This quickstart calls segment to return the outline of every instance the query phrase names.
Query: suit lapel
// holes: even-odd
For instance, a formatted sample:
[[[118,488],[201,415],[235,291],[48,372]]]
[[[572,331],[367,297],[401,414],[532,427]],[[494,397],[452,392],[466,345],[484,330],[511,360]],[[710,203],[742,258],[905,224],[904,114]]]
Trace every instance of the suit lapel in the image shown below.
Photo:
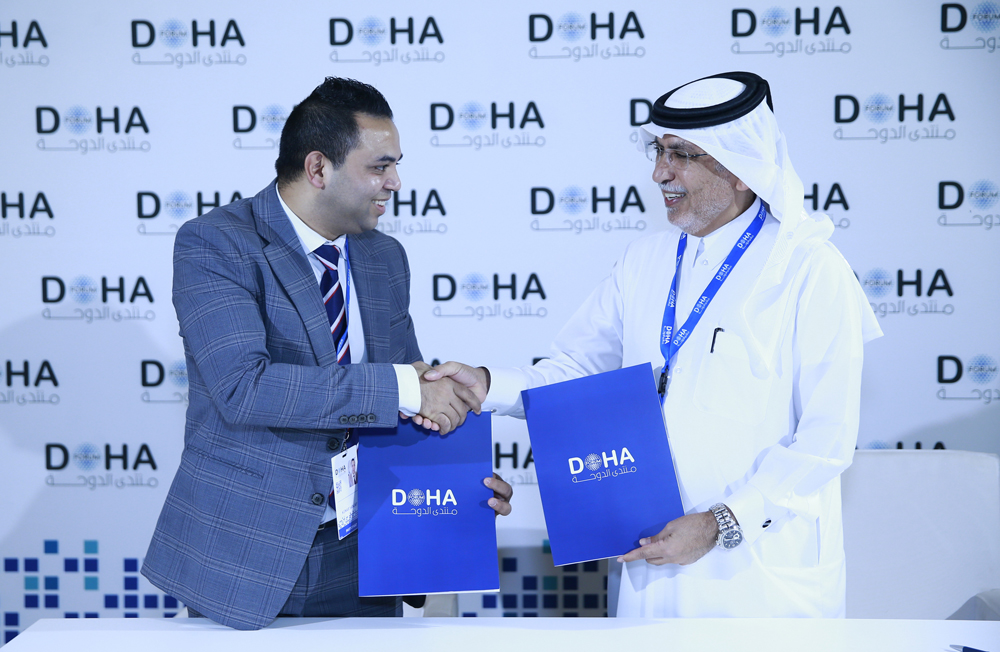
[[[381,362],[389,359],[388,335],[389,331],[390,301],[388,289],[388,267],[378,260],[372,248],[367,234],[348,235],[352,283],[358,291],[351,298],[357,300],[365,335],[365,343],[368,362]]]
[[[336,352],[330,332],[330,325],[322,303],[314,274],[303,252],[299,239],[278,200],[276,185],[273,181],[267,188],[256,195],[253,200],[253,210],[257,223],[257,231],[267,243],[262,250],[273,272],[299,314],[306,328],[307,334],[319,365],[323,366],[336,363]]]

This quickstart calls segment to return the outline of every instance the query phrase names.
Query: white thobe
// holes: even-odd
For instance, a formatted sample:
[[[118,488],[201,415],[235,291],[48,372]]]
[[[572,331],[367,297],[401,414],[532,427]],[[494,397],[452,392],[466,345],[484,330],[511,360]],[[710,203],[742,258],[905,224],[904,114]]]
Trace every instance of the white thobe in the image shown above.
[[[731,551],[716,547],[694,564],[653,566],[642,560],[623,565],[617,599],[617,615],[657,617],[749,617],[844,616],[845,576],[839,474],[850,464],[857,439],[863,343],[882,334],[851,268],[828,239],[834,227],[827,216],[795,216],[781,224],[769,214],[760,233],[731,273],[672,362],[663,414],[685,513],[703,512],[718,501],[728,505],[744,531],[745,542]],[[664,308],[674,272],[679,229],[672,229],[633,241],[611,271],[556,337],[551,358],[521,369],[491,369],[492,383],[485,407],[522,417],[519,390],[651,361],[657,373],[663,362],[659,341]],[[704,238],[690,238],[682,262],[678,291],[677,328],[687,319],[692,307],[759,209],[758,199],[743,215]],[[637,496],[636,500],[655,500],[656,496]]]

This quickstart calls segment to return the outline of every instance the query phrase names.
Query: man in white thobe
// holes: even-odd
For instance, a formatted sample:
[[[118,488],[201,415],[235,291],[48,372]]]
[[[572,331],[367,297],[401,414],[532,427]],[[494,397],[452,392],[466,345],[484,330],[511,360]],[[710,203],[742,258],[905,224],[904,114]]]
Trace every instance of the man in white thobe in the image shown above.
[[[752,73],[726,73],[687,84],[659,98],[641,134],[673,228],[636,240],[555,339],[551,358],[521,369],[476,369],[449,362],[428,373],[427,379],[448,375],[487,395],[484,407],[523,417],[519,393],[524,389],[652,361],[663,397],[664,416],[685,514],[610,565],[609,613],[634,617],[844,617],[845,608],[845,568],[839,476],[851,463],[858,430],[863,344],[882,334],[852,270],[829,239],[834,227],[827,215],[805,213],[803,187],[788,158],[785,142],[773,115],[768,83]],[[675,310],[664,310],[675,282]],[[725,279],[714,293],[709,284],[716,276]],[[678,347],[666,347],[684,332],[689,333]]]

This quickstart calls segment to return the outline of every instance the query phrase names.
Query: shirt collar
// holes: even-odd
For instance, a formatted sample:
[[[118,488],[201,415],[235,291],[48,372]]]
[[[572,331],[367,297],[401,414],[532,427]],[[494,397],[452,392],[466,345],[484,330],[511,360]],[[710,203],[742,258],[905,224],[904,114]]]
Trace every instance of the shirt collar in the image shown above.
[[[277,193],[280,205],[291,223],[299,239],[300,244],[304,252],[308,256],[323,244],[331,244],[338,247],[339,251],[343,254],[346,235],[339,236],[336,240],[330,241],[325,238],[309,226],[289,208],[281,196],[280,190]]]

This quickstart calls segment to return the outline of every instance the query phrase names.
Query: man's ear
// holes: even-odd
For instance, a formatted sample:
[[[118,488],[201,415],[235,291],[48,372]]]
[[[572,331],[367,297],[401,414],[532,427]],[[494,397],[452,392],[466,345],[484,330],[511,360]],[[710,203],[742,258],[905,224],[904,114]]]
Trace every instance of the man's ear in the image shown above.
[[[325,165],[328,159],[320,151],[312,151],[305,157],[304,164],[304,169],[305,177],[309,184],[318,189],[324,189],[329,180],[325,174]]]

